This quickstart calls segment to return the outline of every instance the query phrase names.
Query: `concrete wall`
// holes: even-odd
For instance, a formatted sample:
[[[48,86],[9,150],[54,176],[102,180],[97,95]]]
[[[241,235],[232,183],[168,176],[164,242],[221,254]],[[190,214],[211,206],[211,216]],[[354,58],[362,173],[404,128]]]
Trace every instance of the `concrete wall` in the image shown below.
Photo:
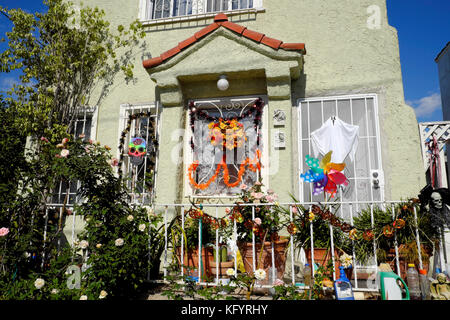
[[[303,74],[297,79],[291,78],[291,89],[290,96],[269,101],[270,112],[276,107],[287,111],[288,117],[285,129],[288,147],[279,152],[281,166],[276,175],[271,176],[270,184],[279,194],[282,200],[289,200],[288,192],[294,192],[296,157],[293,147],[296,143],[291,124],[291,109],[296,106],[298,98],[360,93],[378,93],[383,165],[386,182],[386,199],[398,199],[416,195],[425,184],[420,148],[420,142],[417,123],[414,112],[404,101],[397,33],[388,23],[385,0],[321,0],[263,0],[264,11],[253,14],[232,15],[229,20],[284,42],[302,42],[306,44],[307,54],[304,58]],[[213,17],[185,22],[178,22],[147,26],[147,35],[143,43],[143,48],[136,48],[135,63],[136,82],[128,85],[119,80],[107,98],[100,106],[97,138],[101,143],[116,147],[119,127],[119,106],[125,103],[135,104],[156,101],[163,92],[156,90],[155,84],[142,66],[142,59],[159,56],[213,21]],[[175,129],[184,129],[185,106],[175,104],[164,109],[162,115],[161,149],[157,185],[157,203],[180,201],[180,181],[184,174],[179,167],[168,160],[181,144],[179,138],[172,135]],[[104,8],[113,25],[128,24],[138,16],[139,0],[122,1],[116,0],[97,0],[84,2]],[[380,10],[380,28],[369,28],[373,13],[366,10],[372,5]],[[266,92],[256,84],[252,93],[266,94],[268,89],[275,90],[284,87],[266,83]],[[200,95],[193,90],[187,90],[192,83],[184,86],[182,101]],[[245,50],[236,54],[240,59],[247,54]],[[240,90],[241,95],[252,91],[249,86],[245,91]],[[204,56],[205,60],[214,59],[214,56]],[[192,61],[197,67],[201,67],[198,61]]]

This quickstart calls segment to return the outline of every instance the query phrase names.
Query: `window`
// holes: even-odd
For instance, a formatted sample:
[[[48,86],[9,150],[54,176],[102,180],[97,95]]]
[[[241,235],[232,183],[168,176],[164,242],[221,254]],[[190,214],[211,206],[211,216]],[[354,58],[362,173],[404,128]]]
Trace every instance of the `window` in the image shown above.
[[[141,20],[151,20],[176,17],[188,16],[231,11],[240,10],[247,10],[261,7],[262,0],[141,0]]]
[[[79,110],[76,121],[73,128],[73,133],[74,137],[79,137],[80,135],[84,135],[84,140],[95,139],[96,136],[97,108],[91,108],[87,107]],[[77,196],[77,192],[79,188],[79,181],[61,181],[58,187],[54,191],[53,189],[52,202],[54,204],[61,204],[66,203],[66,205],[72,205],[80,201],[79,197]],[[66,196],[67,200],[65,201]]]
[[[262,167],[265,139],[264,131],[265,123],[264,101],[256,97],[242,97],[234,99],[227,98],[212,100],[201,100],[191,102],[188,114],[189,134],[185,155],[187,178],[186,184],[189,195],[200,197],[228,197],[238,195],[242,184],[252,186],[264,172]]]
[[[154,198],[157,161],[158,139],[158,127],[159,103],[155,103],[148,105],[121,105],[121,111],[119,129],[119,175],[125,178],[126,183],[129,190],[132,203],[147,204],[151,203]]]
[[[338,190],[336,198],[342,202],[349,202],[360,201],[367,202],[384,200],[384,192],[382,180],[383,175],[381,162],[380,137],[378,122],[378,108],[376,95],[359,95],[355,96],[347,96],[323,98],[312,98],[301,100],[299,104],[299,173],[307,172],[308,168],[305,162],[305,155],[313,156],[310,135],[314,131],[321,127],[323,123],[334,115],[346,123],[359,126],[359,139],[354,161],[350,161],[348,155],[345,161],[346,166],[344,173],[349,181],[349,185]],[[323,194],[316,196],[312,194],[312,184],[303,182],[300,178],[299,186],[300,200],[307,202],[324,201]],[[360,205],[356,204],[350,208],[348,204],[340,206],[340,212],[343,218],[349,218],[350,214],[359,211]],[[373,183],[374,172],[378,174],[378,178],[381,183],[377,187]],[[361,205],[366,208],[366,203]]]

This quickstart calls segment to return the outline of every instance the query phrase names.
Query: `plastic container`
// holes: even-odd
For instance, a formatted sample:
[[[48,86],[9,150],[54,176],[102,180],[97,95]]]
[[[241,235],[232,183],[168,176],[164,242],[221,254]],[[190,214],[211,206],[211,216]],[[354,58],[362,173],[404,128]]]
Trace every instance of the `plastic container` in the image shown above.
[[[427,275],[427,271],[423,269],[419,269],[419,279],[421,295],[422,300],[429,300],[430,296],[430,282],[428,279]]]
[[[390,272],[379,272],[380,282],[380,286],[381,296],[382,300],[410,300],[409,290],[406,284],[401,277],[393,272],[389,271]],[[405,297],[403,297],[403,290],[401,285],[404,287]]]
[[[411,300],[421,300],[422,296],[421,294],[419,276],[414,264],[408,264],[407,277],[407,282],[409,290]]]
[[[335,293],[337,301],[338,300],[355,300],[353,294],[351,282],[349,280],[346,276],[344,269],[345,268],[341,266],[339,267],[340,271],[340,275],[339,279],[335,280],[334,285]]]

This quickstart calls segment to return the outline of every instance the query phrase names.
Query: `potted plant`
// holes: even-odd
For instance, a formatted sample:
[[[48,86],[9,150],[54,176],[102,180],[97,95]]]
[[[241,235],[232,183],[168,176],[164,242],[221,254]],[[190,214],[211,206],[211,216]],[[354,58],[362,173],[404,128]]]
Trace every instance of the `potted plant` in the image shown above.
[[[431,251],[433,245],[433,241],[437,236],[431,226],[428,215],[420,212],[418,201],[410,200],[393,206],[389,206],[385,209],[378,207],[369,208],[362,210],[360,214],[354,218],[354,226],[355,230],[354,235],[355,252],[356,258],[359,262],[364,263],[374,256],[373,245],[374,240],[377,247],[376,256],[378,263],[389,263],[392,269],[396,271],[395,240],[397,241],[399,255],[400,273],[400,277],[406,278],[407,263],[414,263],[418,266],[418,254],[416,238],[416,226],[414,212],[414,207],[416,207],[417,223],[421,241],[421,254],[424,268],[427,269],[428,261]],[[373,214],[373,225],[371,217]]]
[[[304,249],[309,264],[312,265],[311,234],[311,223],[313,228],[314,262],[319,266],[327,266],[332,260],[330,226],[333,228],[333,239],[335,263],[335,269],[336,275],[339,275],[340,257],[345,254],[348,255],[351,251],[351,243],[346,233],[350,229],[350,225],[341,219],[337,217],[326,207],[313,204],[311,212],[302,206],[297,205],[292,207],[293,216],[293,220],[288,230],[293,236],[296,249]]]
[[[243,260],[246,272],[251,276],[253,275],[253,257],[255,257],[255,268],[264,270],[266,275],[264,280],[260,283],[267,281],[269,277],[269,269],[272,265],[274,259],[277,276],[281,280],[284,274],[288,241],[288,238],[279,235],[280,230],[286,225],[285,217],[282,211],[278,210],[278,205],[268,205],[275,203],[278,197],[271,189],[266,192],[262,192],[262,184],[259,180],[254,186],[249,187],[244,184],[240,186],[242,191],[239,201],[235,202],[235,206],[230,211],[231,220],[236,222],[237,234],[237,244]],[[244,204],[259,204],[255,206],[247,206]],[[272,244],[274,251],[274,256],[272,261]],[[253,237],[255,242],[255,245],[253,249]],[[234,224],[230,224],[231,229]]]
[[[198,277],[198,269],[201,264],[201,270],[202,278],[206,278],[211,276],[211,262],[213,259],[213,248],[212,244],[215,237],[207,220],[208,219],[201,209],[194,207],[183,213],[185,216],[185,223],[183,229],[179,218],[177,221],[176,228],[179,231],[177,236],[174,237],[174,241],[177,259],[180,266],[183,265],[186,273],[194,277]],[[181,237],[184,237],[183,258],[181,260]],[[199,243],[201,243],[201,254],[202,258],[199,263]],[[199,234],[200,225],[202,230],[201,234]]]

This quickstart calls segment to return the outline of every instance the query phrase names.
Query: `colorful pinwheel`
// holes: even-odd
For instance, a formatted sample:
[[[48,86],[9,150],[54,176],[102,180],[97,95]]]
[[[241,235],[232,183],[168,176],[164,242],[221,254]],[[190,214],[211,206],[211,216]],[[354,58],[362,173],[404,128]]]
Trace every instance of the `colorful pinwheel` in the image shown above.
[[[317,158],[313,158],[308,155],[305,158],[306,164],[311,168],[305,173],[299,176],[306,182],[313,183],[313,195],[318,195],[323,192],[329,193],[333,198],[337,190],[337,185],[341,185],[348,186],[348,181],[344,174],[341,172],[345,167],[345,163],[338,164],[330,162],[332,151],[329,151],[320,162]]]

